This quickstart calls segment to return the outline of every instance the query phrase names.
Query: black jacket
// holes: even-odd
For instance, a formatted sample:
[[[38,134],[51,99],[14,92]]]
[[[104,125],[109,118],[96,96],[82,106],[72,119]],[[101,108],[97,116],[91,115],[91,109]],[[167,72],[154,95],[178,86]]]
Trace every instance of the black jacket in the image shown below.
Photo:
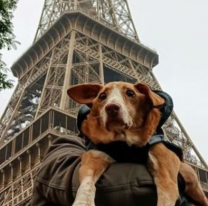
[[[57,138],[52,144],[48,151],[38,172],[35,180],[31,206],[69,206],[73,203],[79,184],[78,175],[78,171],[80,164],[80,157],[86,150],[83,140],[78,137],[71,138],[67,137],[65,138]],[[136,205],[145,206],[156,206],[157,200],[156,188],[152,178],[144,164],[126,163],[114,163],[107,169],[96,184],[97,189],[96,196],[96,206],[113,206],[117,205],[124,206],[132,206]],[[189,205],[184,198],[180,206],[185,206]]]

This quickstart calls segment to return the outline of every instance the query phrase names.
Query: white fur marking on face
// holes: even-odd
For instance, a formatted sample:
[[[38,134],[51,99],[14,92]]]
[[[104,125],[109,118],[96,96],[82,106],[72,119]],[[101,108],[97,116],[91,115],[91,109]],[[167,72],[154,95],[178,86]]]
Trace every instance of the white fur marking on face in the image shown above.
[[[88,176],[83,179],[77,192],[75,202],[74,200],[73,206],[94,206],[95,192],[96,190],[93,179],[91,176]]]
[[[122,95],[120,89],[115,86],[114,87],[113,89],[112,87],[110,94],[108,96],[107,103],[119,103],[124,104],[124,100]]]
[[[106,105],[109,104],[114,104],[112,103],[119,105],[121,109],[120,112],[120,117],[123,119],[124,123],[130,127],[133,123],[131,116],[130,116],[124,100],[123,95],[121,92],[121,91],[115,84],[114,87],[113,87],[108,95],[106,103]],[[104,124],[106,124],[107,119],[107,115],[105,111],[105,107],[101,110],[101,114]]]

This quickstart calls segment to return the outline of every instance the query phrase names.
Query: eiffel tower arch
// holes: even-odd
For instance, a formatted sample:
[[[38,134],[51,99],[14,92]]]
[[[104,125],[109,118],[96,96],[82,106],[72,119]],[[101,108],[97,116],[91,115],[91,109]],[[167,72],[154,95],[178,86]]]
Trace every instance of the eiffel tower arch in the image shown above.
[[[68,98],[66,91],[72,85],[89,82],[102,83],[120,80],[134,83],[141,82],[148,84],[153,89],[162,89],[153,73],[153,69],[158,63],[158,55],[155,51],[140,43],[128,6],[127,0],[45,0],[38,28],[32,45],[11,67],[14,76],[18,77],[18,84],[0,120],[0,206],[29,205],[32,192],[33,180],[46,150],[50,145],[52,140],[61,136],[77,136],[76,116],[79,105]],[[163,128],[168,139],[183,148],[185,160],[195,169],[206,195],[208,196],[208,167],[175,113],[174,111]]]

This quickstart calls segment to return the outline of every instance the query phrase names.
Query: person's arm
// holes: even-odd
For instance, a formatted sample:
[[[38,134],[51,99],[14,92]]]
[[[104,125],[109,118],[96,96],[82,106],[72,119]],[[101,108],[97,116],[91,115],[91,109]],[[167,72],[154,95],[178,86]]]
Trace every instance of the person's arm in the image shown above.
[[[32,198],[32,206],[43,206],[52,205],[69,206],[73,203],[79,184],[78,173],[80,161],[80,157],[85,151],[85,146],[80,138],[72,138],[59,138],[53,142],[37,174],[34,185],[34,190]],[[96,201],[96,206],[104,206],[122,205],[126,206],[137,205],[143,206],[144,205],[152,206],[156,205],[157,199],[155,187],[152,178],[144,165],[133,164],[129,163],[114,163],[107,169],[98,181],[96,185],[97,189],[95,203]]]
[[[52,144],[49,149],[45,157],[35,178],[31,206],[43,206],[52,205],[49,203],[52,203],[63,206],[69,206],[72,204],[73,200],[71,188],[74,171],[81,161],[80,157],[85,151],[85,147],[82,140],[79,137],[73,138],[68,137],[64,138],[61,137],[52,142]]]

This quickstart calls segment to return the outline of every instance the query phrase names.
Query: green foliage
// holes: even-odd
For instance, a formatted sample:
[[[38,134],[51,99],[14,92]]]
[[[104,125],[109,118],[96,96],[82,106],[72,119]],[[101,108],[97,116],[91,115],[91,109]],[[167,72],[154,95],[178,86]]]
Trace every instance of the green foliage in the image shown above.
[[[13,87],[13,80],[8,80],[7,78],[7,74],[6,74],[8,70],[6,67],[6,64],[1,60],[2,56],[0,53],[0,91],[4,89],[11,88]]]
[[[12,21],[13,15],[13,11],[15,10],[17,3],[18,0],[0,0],[0,50],[2,49],[6,49],[10,50],[12,48],[16,48],[17,41],[15,41],[15,36],[13,33],[13,25]],[[13,87],[13,84],[11,80],[7,80],[7,74],[8,68],[7,70],[6,65],[2,60],[2,55],[0,52],[0,90]]]

